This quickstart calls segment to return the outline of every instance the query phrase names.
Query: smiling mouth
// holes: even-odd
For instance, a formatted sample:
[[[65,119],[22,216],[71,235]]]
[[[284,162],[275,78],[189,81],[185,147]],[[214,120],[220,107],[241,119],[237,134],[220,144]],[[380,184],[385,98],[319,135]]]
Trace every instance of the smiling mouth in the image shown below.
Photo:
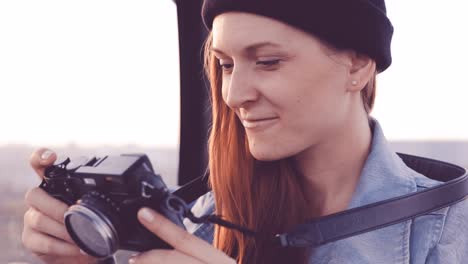
[[[261,128],[265,128],[277,122],[279,118],[277,117],[273,117],[275,118],[270,118],[251,120],[243,119],[242,122],[243,126],[248,129]]]

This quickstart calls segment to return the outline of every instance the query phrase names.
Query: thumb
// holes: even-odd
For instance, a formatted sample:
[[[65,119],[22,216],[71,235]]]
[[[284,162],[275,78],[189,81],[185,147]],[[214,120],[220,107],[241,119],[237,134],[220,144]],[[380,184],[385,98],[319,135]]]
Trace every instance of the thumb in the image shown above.
[[[57,156],[52,150],[45,148],[40,148],[32,153],[30,159],[30,164],[33,169],[39,177],[41,180],[44,176],[45,168],[53,164],[57,158]]]

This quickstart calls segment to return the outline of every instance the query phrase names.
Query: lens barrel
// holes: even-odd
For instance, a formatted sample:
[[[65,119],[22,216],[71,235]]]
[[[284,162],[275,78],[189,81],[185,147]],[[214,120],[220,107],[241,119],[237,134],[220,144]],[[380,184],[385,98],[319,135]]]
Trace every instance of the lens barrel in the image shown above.
[[[118,229],[119,225],[117,216],[111,203],[102,195],[96,192],[92,192],[83,196],[76,204],[71,206],[65,214],[65,225],[69,234],[75,242],[83,251],[92,256],[99,258],[103,258],[111,256],[116,252],[119,246],[119,242]]]

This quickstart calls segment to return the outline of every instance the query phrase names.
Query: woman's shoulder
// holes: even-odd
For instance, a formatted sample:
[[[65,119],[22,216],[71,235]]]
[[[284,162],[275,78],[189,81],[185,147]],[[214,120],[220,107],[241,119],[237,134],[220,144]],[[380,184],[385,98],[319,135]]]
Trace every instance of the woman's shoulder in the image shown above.
[[[191,208],[192,212],[195,216],[201,216],[215,213],[215,204],[213,194],[212,192],[209,192],[204,195],[198,198],[193,204]],[[214,229],[214,224],[200,224],[192,223],[188,218],[184,219],[184,224],[188,232],[193,234],[201,238],[210,243],[212,243],[213,239]]]

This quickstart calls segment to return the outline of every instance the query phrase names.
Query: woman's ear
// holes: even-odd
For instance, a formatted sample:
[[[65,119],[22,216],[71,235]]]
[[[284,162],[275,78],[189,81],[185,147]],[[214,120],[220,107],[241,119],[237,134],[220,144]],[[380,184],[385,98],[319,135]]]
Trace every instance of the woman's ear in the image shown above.
[[[359,54],[354,51],[351,55],[351,64],[349,68],[349,78],[348,91],[353,92],[358,92],[362,90],[374,75],[376,70],[376,65],[375,61],[368,57],[369,56]]]

